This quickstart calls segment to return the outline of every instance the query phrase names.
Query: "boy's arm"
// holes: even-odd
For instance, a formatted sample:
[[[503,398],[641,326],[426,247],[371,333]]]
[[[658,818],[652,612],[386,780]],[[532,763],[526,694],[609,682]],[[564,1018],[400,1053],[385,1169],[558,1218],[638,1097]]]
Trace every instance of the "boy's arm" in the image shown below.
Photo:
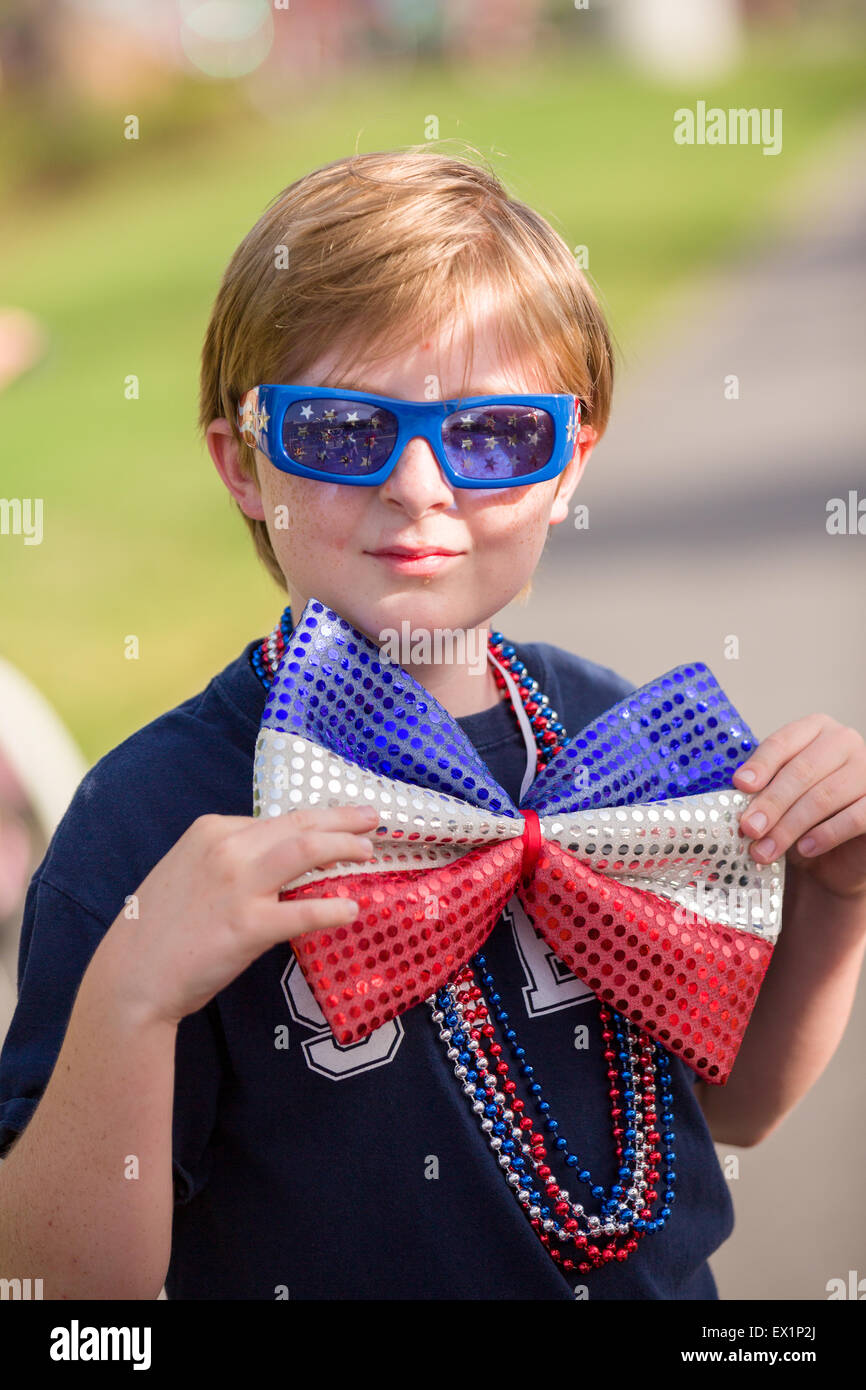
[[[802,1098],[824,1070],[839,1044],[850,1014],[866,946],[866,904],[861,897],[841,899],[827,892],[811,877],[787,865],[782,929],[731,1075],[724,1088],[697,1082],[697,1094],[715,1141],[750,1147],[765,1138]]]
[[[849,1017],[866,946],[866,742],[859,733],[820,713],[787,724],[763,741],[752,756],[734,774],[734,783],[755,795],[740,821],[741,832],[753,839],[749,854],[762,864],[787,854],[782,930],[729,1081],[723,1088],[698,1082],[698,1094],[714,1139],[747,1147],[763,1140],[804,1096],[835,1052]]]
[[[54,1070],[29,1124],[0,1168],[0,1277],[42,1278],[45,1299],[156,1299],[169,1266],[173,1209],[172,1120],[176,1024],[147,1018],[126,999],[117,982],[122,968],[117,935],[109,930],[84,973]]]
[[[29,889],[28,935],[19,1002],[0,1061],[7,1057],[7,1130],[34,1093],[42,1097],[0,1171],[0,1278],[42,1278],[45,1298],[156,1298],[170,1266],[174,1189],[174,1100],[176,1053],[190,1063],[202,1047],[183,1027],[267,949],[319,927],[334,929],[358,916],[358,903],[340,897],[279,901],[280,887],[319,866],[367,860],[376,852],[368,835],[379,819],[373,807],[337,805],[296,810],[289,816],[252,818],[206,814],[192,823],[136,889],[139,917],[128,921],[122,912],[101,936],[84,969],[74,972],[90,942],[83,925],[63,937],[49,911],[36,913],[37,882]],[[208,1136],[208,1088],[218,1083],[218,1063],[208,1057],[199,1076],[185,1069],[182,1111],[193,1124],[192,1152]],[[58,1042],[58,1017],[69,1020],[49,1078],[43,1055]],[[73,977],[82,981],[70,1011],[67,986]],[[194,1188],[201,1176],[179,1164],[180,1172]]]

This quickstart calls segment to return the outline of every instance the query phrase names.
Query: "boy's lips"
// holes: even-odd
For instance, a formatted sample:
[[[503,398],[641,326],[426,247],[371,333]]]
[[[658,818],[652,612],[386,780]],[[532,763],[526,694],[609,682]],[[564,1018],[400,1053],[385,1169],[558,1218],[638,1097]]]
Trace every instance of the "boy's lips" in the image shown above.
[[[395,545],[367,552],[390,568],[406,573],[433,573],[452,559],[463,553],[444,547],[412,547]]]

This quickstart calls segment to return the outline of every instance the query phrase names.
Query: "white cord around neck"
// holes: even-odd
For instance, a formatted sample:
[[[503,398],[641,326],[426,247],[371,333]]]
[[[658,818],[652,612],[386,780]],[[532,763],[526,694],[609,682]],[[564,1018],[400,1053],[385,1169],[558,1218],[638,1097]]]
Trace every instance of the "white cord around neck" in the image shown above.
[[[527,750],[527,763],[518,798],[518,802],[522,801],[523,797],[535,778],[537,762],[537,744],[518,688],[511,673],[496,658],[488,647],[488,657],[505,679],[525,742]]]

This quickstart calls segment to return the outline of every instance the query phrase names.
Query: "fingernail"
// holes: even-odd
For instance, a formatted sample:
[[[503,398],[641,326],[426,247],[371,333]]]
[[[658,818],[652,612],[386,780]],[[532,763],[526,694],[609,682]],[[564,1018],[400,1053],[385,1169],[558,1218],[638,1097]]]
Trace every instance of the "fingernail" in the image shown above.
[[[754,782],[756,778],[756,773],[750,769],[738,769],[736,775],[739,779],[749,782]]]
[[[815,847],[816,842],[813,837],[808,836],[799,843],[798,848],[802,854],[809,854]]]
[[[759,812],[746,818],[746,822],[754,833],[759,833],[767,826],[767,817],[763,812]]]
[[[372,855],[375,851],[374,845],[371,839],[367,837],[361,837],[361,844],[365,849],[367,853]]]
[[[772,857],[775,851],[775,841],[771,838],[759,841],[753,846],[755,852]]]

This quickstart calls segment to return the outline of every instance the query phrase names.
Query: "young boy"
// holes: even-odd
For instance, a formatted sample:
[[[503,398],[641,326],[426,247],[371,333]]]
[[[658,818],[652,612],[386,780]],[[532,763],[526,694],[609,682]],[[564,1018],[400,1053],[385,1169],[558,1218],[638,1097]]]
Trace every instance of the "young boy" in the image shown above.
[[[755,794],[740,827],[756,864],[789,855],[784,925],[729,1084],[709,1087],[674,1054],[659,1063],[676,1138],[676,1199],[669,1217],[624,1257],[584,1274],[555,1261],[507,1183],[443,1050],[439,1022],[422,1003],[346,1047],[330,1034],[291,948],[293,937],[352,918],[345,902],[324,897],[279,901],[279,888],[318,866],[366,861],[377,817],[352,804],[253,819],[253,753],[267,697],[262,638],[255,639],[206,687],[104,756],[84,779],[30,885],[22,933],[18,1006],[0,1061],[0,1145],[11,1152],[0,1172],[0,1275],[38,1271],[47,1298],[155,1298],[164,1280],[169,1298],[379,1298],[690,1299],[717,1297],[707,1258],[732,1231],[732,1205],[711,1140],[750,1146],[772,1130],[819,1076],[837,1046],[851,1007],[866,938],[866,750],[860,735],[819,714],[779,728],[734,775],[735,787]],[[560,236],[480,167],[424,149],[356,156],[314,171],[277,196],[233,256],[215,303],[202,358],[200,420],[212,458],[297,620],[313,595],[376,642],[387,629],[480,631],[530,581],[551,524],[559,524],[608,418],[613,373],[610,341],[596,301]],[[365,418],[367,457],[394,465],[374,487],[341,482],[327,425],[304,455],[311,406],[297,412],[291,468],[277,467],[264,451],[266,420],[237,408],[263,382],[370,393],[399,402],[567,394],[582,405],[558,475],[529,481],[519,485],[461,486],[418,433],[395,456],[387,403]],[[617,1180],[603,1030],[596,997],[554,957],[512,898],[485,946],[486,968],[580,1163],[557,1174],[596,1211],[578,1164],[605,1190]],[[458,653],[453,661],[402,663],[457,721],[499,783],[517,801],[527,759],[521,730],[487,663],[482,674]],[[550,704],[548,727],[571,736],[636,687],[612,671],[547,643],[524,643],[516,654]]]

